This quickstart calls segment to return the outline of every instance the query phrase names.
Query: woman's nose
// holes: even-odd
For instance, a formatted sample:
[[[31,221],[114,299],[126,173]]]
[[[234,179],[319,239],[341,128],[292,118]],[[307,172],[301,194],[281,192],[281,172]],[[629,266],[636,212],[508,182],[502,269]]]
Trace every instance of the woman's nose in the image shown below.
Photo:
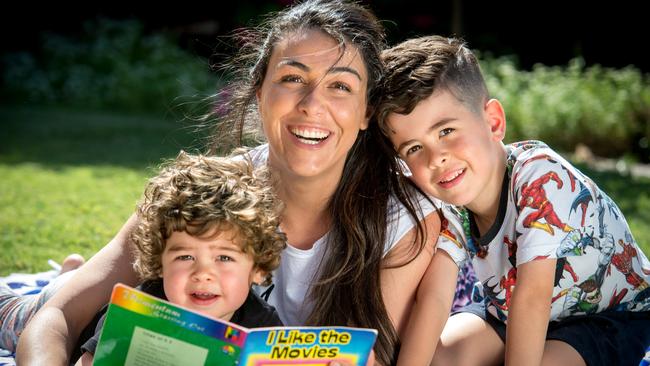
[[[325,106],[324,97],[318,87],[312,87],[306,90],[304,94],[300,100],[298,104],[298,109],[303,113],[308,116],[319,116],[323,115],[325,110]]]

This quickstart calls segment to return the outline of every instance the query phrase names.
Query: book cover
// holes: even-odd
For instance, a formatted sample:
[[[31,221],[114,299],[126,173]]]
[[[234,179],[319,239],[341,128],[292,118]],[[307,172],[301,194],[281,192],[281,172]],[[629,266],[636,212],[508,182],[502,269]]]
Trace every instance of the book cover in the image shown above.
[[[341,327],[277,327],[248,329],[226,321],[209,317],[173,304],[122,284],[114,287],[99,343],[94,356],[94,365],[126,365],[153,366],[182,365],[189,366],[210,365],[271,366],[296,365],[325,366],[335,360],[355,365],[365,365],[378,333],[372,329]]]

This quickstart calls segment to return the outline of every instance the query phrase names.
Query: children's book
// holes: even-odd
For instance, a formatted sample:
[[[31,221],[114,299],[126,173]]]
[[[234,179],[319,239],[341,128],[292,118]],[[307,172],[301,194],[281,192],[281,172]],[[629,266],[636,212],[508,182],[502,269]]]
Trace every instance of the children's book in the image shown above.
[[[101,335],[94,357],[94,366],[112,365],[164,366],[173,365],[196,366],[200,365],[279,366],[299,365],[324,366],[335,360],[355,365],[365,365],[377,336],[377,331],[373,329],[342,327],[276,327],[248,329],[226,321],[212,318],[173,304],[122,284],[117,284],[114,288]]]

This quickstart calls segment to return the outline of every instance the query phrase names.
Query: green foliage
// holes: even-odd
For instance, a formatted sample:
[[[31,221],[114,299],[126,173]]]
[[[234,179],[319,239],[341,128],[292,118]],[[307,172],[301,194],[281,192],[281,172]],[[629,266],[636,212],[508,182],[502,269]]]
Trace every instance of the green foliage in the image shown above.
[[[195,101],[216,91],[218,85],[216,77],[210,74],[207,61],[191,55],[180,49],[171,36],[163,34],[145,34],[140,23],[135,20],[122,20],[96,19],[85,24],[83,37],[74,38],[53,34],[42,34],[42,46],[38,54],[22,53],[8,54],[2,58],[2,98],[7,102],[19,102],[62,105],[94,109],[129,111],[160,111],[181,106],[181,113],[188,108],[183,104],[187,99]]]
[[[583,59],[574,59],[565,67],[536,65],[531,72],[517,69],[516,61],[512,58],[486,58],[482,65],[490,92],[504,104],[508,121],[507,141],[540,139],[561,150],[572,151],[578,143],[586,144],[599,156],[620,157],[632,149],[644,155],[636,157],[644,162],[649,160],[647,145],[650,138],[650,78],[631,66],[620,70],[604,68],[600,66],[585,67]]]

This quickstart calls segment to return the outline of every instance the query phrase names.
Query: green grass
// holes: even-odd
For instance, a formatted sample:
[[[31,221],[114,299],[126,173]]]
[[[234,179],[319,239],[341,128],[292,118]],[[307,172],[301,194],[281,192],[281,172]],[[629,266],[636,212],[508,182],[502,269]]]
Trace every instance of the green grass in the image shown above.
[[[154,174],[156,166],[164,159],[174,157],[181,148],[197,145],[194,136],[185,124],[161,117],[122,115],[106,113],[50,109],[36,109],[0,107],[0,271],[0,276],[15,272],[31,272],[49,269],[47,259],[51,258],[59,262],[69,253],[78,252],[88,258],[112,238],[133,211],[148,177]]]
[[[26,163],[14,165],[0,164],[0,192],[0,248],[0,275],[15,271],[33,271],[45,269],[48,257],[60,262],[67,253],[78,252],[87,258],[95,252],[114,235],[132,212],[144,184],[146,173],[128,168],[104,166],[72,166],[54,170],[41,164]]]
[[[11,107],[0,107],[0,250],[0,276],[15,272],[35,272],[49,269],[47,259],[51,258],[59,262],[69,253],[78,252],[88,258],[112,238],[132,212],[148,178],[162,159],[174,157],[181,148],[192,151],[191,146],[198,146],[194,135],[184,124],[163,117],[139,116],[51,109],[34,109]],[[650,178],[632,178],[612,172],[596,172],[581,165],[580,169],[590,176],[617,202],[630,224],[634,235],[646,254],[650,254]]]

